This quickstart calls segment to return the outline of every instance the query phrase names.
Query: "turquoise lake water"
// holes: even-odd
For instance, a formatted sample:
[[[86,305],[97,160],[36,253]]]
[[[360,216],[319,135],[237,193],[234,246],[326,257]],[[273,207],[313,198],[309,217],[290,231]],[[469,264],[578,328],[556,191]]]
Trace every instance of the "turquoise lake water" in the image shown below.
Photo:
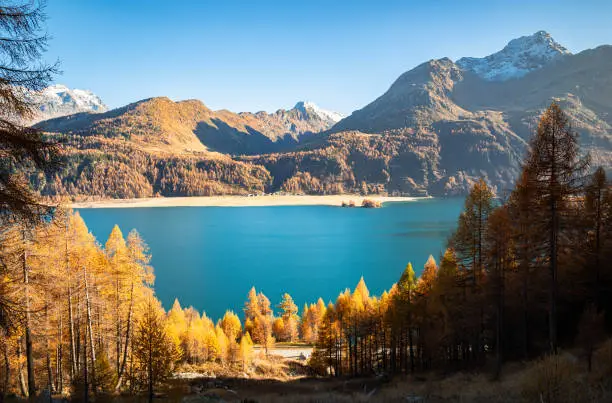
[[[192,306],[216,320],[228,309],[232,309],[242,316],[242,308],[248,292],[252,286],[266,294],[274,306],[279,303],[282,293],[289,292],[301,309],[305,302],[315,302],[320,297],[332,302],[343,289],[354,287],[363,275],[371,293],[379,294],[398,280],[407,263],[411,262],[418,275],[430,253],[438,260],[448,237],[455,227],[464,200],[459,198],[431,199],[402,203],[387,203],[381,209],[344,208],[328,206],[204,207],[86,209],[79,210],[91,232],[104,244],[114,224],[118,224],[125,235],[135,227],[150,247],[156,279],[154,289],[167,309],[177,297],[183,306]]]

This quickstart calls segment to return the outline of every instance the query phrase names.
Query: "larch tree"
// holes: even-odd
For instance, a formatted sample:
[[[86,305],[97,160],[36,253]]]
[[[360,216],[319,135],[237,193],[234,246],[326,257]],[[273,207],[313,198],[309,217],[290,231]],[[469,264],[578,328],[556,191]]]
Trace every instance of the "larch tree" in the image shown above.
[[[536,134],[532,139],[524,170],[528,172],[529,186],[533,188],[536,203],[535,207],[539,214],[538,223],[547,235],[545,242],[546,248],[544,254],[549,272],[549,307],[548,311],[549,341],[551,352],[557,353],[557,309],[558,287],[559,253],[562,241],[560,235],[562,230],[567,228],[567,215],[570,205],[584,189],[584,174],[589,165],[589,157],[580,157],[578,143],[578,135],[572,128],[566,115],[556,103],[552,103],[542,116],[539,123]]]
[[[143,315],[138,323],[133,343],[133,356],[135,371],[135,376],[134,381],[147,391],[148,401],[153,401],[155,387],[167,379],[171,374],[176,357],[176,353],[172,341],[167,334],[163,319],[163,312],[158,301],[151,298],[147,301],[143,311]]]
[[[112,283],[109,288],[114,297],[114,321],[116,370],[117,376],[121,376],[121,364],[123,337],[123,320],[125,313],[125,307],[124,300],[126,292],[124,290],[129,268],[129,252],[123,235],[118,225],[115,225],[112,230],[105,245],[105,250],[113,275]]]
[[[602,268],[603,254],[606,244],[612,236],[612,219],[609,215],[612,210],[612,206],[608,204],[612,202],[612,194],[611,185],[607,182],[606,174],[603,168],[599,167],[592,175],[589,182],[585,188],[585,215],[586,225],[589,235],[589,253],[588,260],[593,272],[592,277],[589,282],[591,285],[591,295],[598,309],[603,309],[601,284],[602,282]]]
[[[300,329],[300,336],[302,340],[310,343],[316,340],[316,336],[314,335],[313,328],[313,313],[311,309],[312,303],[310,307],[306,302],[303,307],[302,314],[300,320],[299,331]]]
[[[486,251],[488,271],[490,274],[490,280],[488,290],[490,297],[491,303],[495,308],[495,350],[496,354],[495,379],[500,377],[503,359],[503,338],[505,331],[504,325],[505,289],[505,283],[506,273],[514,266],[511,245],[511,229],[510,218],[507,207],[504,206],[496,208],[490,215],[487,230],[488,235],[486,243]]]
[[[232,347],[232,343],[235,343],[235,340],[231,340],[225,333],[219,322],[215,327],[215,335],[216,341],[218,348],[218,357],[221,363],[224,364],[230,361],[230,351]]]
[[[24,1],[7,3],[0,6],[0,90],[0,183],[0,212],[5,219],[8,214],[25,222],[32,223],[40,221],[41,217],[51,211],[50,207],[42,204],[32,190],[27,178],[24,174],[26,170],[36,169],[44,173],[49,172],[56,167],[58,151],[56,146],[45,140],[39,130],[24,125],[33,115],[38,105],[32,101],[31,94],[45,88],[57,71],[57,64],[49,65],[41,62],[42,56],[47,47],[48,37],[44,32],[44,1]]]
[[[175,300],[172,307],[167,313],[166,320],[168,337],[170,338],[173,343],[178,355],[182,356],[184,352],[183,350],[182,341],[187,331],[188,327],[186,316],[177,298]]]
[[[134,326],[134,313],[136,305],[151,297],[151,287],[155,278],[149,265],[151,257],[147,245],[136,230],[132,230],[128,235],[127,244],[128,258],[125,282],[127,286],[127,297],[127,311],[125,321],[125,325],[123,329],[119,328],[117,345],[119,348],[117,351],[117,369],[115,389],[119,389],[123,381],[127,365],[129,349]]]
[[[245,320],[253,320],[258,315],[260,311],[259,306],[259,301],[256,289],[253,286],[248,293],[247,300],[244,307]]]
[[[253,343],[251,339],[250,335],[247,331],[241,338],[239,346],[239,354],[242,365],[245,371],[248,367],[252,359],[253,351]]]
[[[242,326],[239,317],[233,311],[227,310],[220,322],[222,328],[224,332],[230,340],[237,341],[242,332]]]
[[[484,242],[486,238],[487,223],[488,217],[494,207],[494,194],[483,179],[475,183],[466,199],[464,209],[461,213],[459,218],[458,227],[452,238],[452,244],[459,262],[471,275],[471,286],[476,287],[484,268]]]
[[[423,271],[420,276],[415,289],[417,295],[426,295],[430,293],[436,279],[438,269],[437,264],[433,256],[430,255],[424,266]]]
[[[281,313],[281,318],[283,322],[283,331],[282,335],[284,340],[282,341],[288,341],[292,342],[296,341],[298,334],[298,323],[299,319],[297,306],[290,295],[286,293],[282,295],[282,299],[278,307]]]
[[[258,294],[253,286],[248,294],[248,298],[245,304],[244,310],[245,314],[245,331],[252,335],[252,340],[256,343],[263,345],[267,354],[269,348],[272,347],[275,341],[272,332],[274,318],[269,299],[261,292]]]
[[[417,279],[411,263],[408,263],[397,284],[397,292],[394,299],[395,305],[394,311],[395,315],[393,322],[396,330],[394,333],[394,342],[398,344],[392,348],[392,355],[391,359],[392,369],[396,368],[396,360],[399,360],[399,366],[400,370],[406,370],[410,364],[410,371],[414,372],[415,365],[414,356],[414,343],[413,339],[414,313],[414,293],[416,289]],[[396,350],[400,354],[396,358]]]
[[[483,302],[481,296],[483,292],[485,253],[485,243],[487,235],[487,221],[494,208],[494,193],[482,178],[472,188],[466,199],[464,208],[459,217],[457,229],[451,240],[451,245],[455,251],[460,268],[464,274],[462,278],[465,282],[466,289],[464,306],[471,321],[470,326],[470,335],[475,346],[473,350],[476,356],[482,358],[484,354],[483,328],[485,319]]]
[[[521,333],[522,354],[525,359],[529,354],[530,314],[533,310],[530,303],[535,297],[531,291],[532,284],[536,283],[533,275],[538,257],[542,255],[545,250],[541,246],[545,237],[545,232],[541,226],[537,210],[533,206],[537,202],[535,190],[531,185],[530,172],[523,170],[510,196],[507,204],[511,227],[512,248],[515,261],[515,270],[517,277],[518,291],[520,295],[521,321],[519,332]]]

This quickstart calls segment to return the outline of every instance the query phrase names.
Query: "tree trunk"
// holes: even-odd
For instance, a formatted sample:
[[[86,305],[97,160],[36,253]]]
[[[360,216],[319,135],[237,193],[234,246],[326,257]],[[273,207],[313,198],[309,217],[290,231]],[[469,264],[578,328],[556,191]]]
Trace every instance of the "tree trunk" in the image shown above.
[[[116,291],[115,289],[116,297],[115,301],[116,325],[116,371],[119,379],[121,375],[121,350],[122,352],[121,343],[121,324],[120,301],[120,282],[119,277],[118,268],[116,268],[116,282],[115,280]]]
[[[77,361],[78,362],[75,339],[74,319],[72,303],[72,282],[68,248],[68,224],[66,221],[65,234],[65,268],[68,279],[68,285],[67,289],[68,293],[68,312],[69,326],[70,348],[70,380],[73,381],[78,371]]]
[[[5,340],[3,347],[4,369],[5,367],[4,374],[3,387],[2,394],[3,398],[7,393],[9,389],[10,383],[10,373],[11,367],[9,358],[8,353],[8,347],[6,337]]]
[[[17,352],[18,372],[19,384],[21,393],[24,397],[28,397],[28,390],[24,376],[23,372],[22,357],[22,340],[20,337],[17,342]]]
[[[549,330],[550,348],[552,354],[557,354],[557,243],[558,227],[557,196],[556,192],[557,184],[557,167],[555,162],[556,154],[556,133],[553,133],[551,145],[552,149],[551,156],[550,193],[550,214],[551,224],[549,236],[550,236],[550,276],[549,305]]]
[[[148,399],[149,403],[153,403],[153,386],[154,382],[153,375],[153,346],[152,333],[153,332],[149,331],[148,338],[149,338],[148,343],[148,361],[147,365],[148,373]]]
[[[88,376],[89,376],[88,372],[87,349],[87,343],[86,340],[83,344],[83,378],[84,392],[83,390],[84,396],[84,403],[89,403],[89,381]],[[85,332],[85,337],[87,340],[88,333],[86,325]]]
[[[53,376],[53,372],[51,358],[50,336],[51,332],[49,326],[48,302],[46,302],[45,309],[45,325],[47,337],[45,338],[46,350],[46,357],[47,377],[49,392],[51,394],[53,393],[54,389]]]
[[[553,354],[557,354],[557,296],[558,292],[557,288],[558,284],[557,275],[557,217],[556,204],[553,199],[551,210],[552,216],[552,227],[550,233],[550,272],[550,298],[549,321],[549,333],[551,353]]]
[[[132,281],[130,293],[130,302],[127,320],[127,324],[124,347],[123,356],[120,367],[119,371],[118,380],[115,389],[118,390],[121,386],[125,369],[127,358],[128,352],[129,340],[131,329],[132,315],[133,309],[134,295],[134,282]]]
[[[33,352],[31,329],[30,324],[31,320],[30,307],[29,282],[29,272],[27,264],[27,252],[25,243],[26,241],[25,229],[23,235],[24,246],[23,255],[23,277],[24,287],[25,309],[25,317],[24,326],[26,349],[27,378],[28,382],[28,396],[32,399],[36,394]]]
[[[60,394],[63,393],[63,319],[61,311],[58,306],[58,338],[57,357],[56,361],[57,369],[57,389]]]
[[[410,325],[407,330],[408,332],[409,349],[410,349],[409,353],[410,357],[410,370],[411,374],[414,373],[415,364],[414,361],[414,350],[413,337]]]
[[[95,366],[96,358],[93,331],[91,315],[91,305],[90,301],[88,284],[87,271],[85,266],[83,267],[84,273],[85,288],[87,324],[86,335],[89,333],[90,351],[92,366],[91,370],[92,376],[92,390],[95,395],[96,390],[95,379]],[[87,356],[85,356],[85,363],[87,359]],[[87,345],[87,339],[84,344]]]

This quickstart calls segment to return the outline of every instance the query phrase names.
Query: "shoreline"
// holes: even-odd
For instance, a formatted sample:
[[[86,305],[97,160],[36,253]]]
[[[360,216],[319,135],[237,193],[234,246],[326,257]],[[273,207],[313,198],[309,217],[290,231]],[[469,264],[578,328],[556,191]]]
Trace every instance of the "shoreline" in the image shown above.
[[[276,195],[254,196],[202,196],[180,197],[164,197],[129,199],[117,199],[94,201],[90,201],[70,203],[69,207],[74,209],[97,208],[133,208],[156,207],[234,207],[277,206],[309,206],[319,205],[340,207],[343,202],[353,201],[359,207],[364,199],[369,199],[380,203],[397,202],[408,202],[427,199],[432,197],[415,197],[367,196],[344,194],[342,195]]]

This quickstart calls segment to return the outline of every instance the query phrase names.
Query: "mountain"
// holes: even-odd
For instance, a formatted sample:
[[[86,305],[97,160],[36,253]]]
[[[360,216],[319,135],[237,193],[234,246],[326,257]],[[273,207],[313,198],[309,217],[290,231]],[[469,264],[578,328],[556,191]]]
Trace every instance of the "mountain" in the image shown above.
[[[612,47],[604,46],[572,55],[543,31],[511,41],[502,51],[481,59],[461,59],[456,63],[447,58],[426,62],[401,75],[382,96],[338,123],[331,129],[332,133],[357,131],[389,139],[403,136],[408,154],[413,153],[425,146],[414,141],[424,134],[432,135],[436,143],[434,153],[420,159],[424,167],[406,176],[407,183],[435,194],[465,193],[473,181],[482,176],[500,193],[508,192],[519,170],[519,164],[542,111],[553,101],[559,102],[569,116],[574,127],[581,135],[580,139],[583,150],[591,153],[595,165],[612,166]],[[392,177],[398,168],[385,163],[382,168]],[[403,191],[403,187],[390,187],[391,181],[383,184],[387,191]]]
[[[34,124],[38,122],[54,118],[71,115],[78,113],[99,113],[106,112],[108,109],[101,99],[91,91],[78,89],[71,89],[62,84],[57,84],[48,87],[38,93],[33,93],[29,95],[32,101],[38,105],[38,109],[33,118],[27,123]]]
[[[521,77],[533,71],[548,65],[553,62],[571,54],[567,49],[555,41],[550,34],[544,31],[540,31],[530,36],[524,36],[510,41],[507,46],[498,52],[483,58],[464,57],[455,62],[461,69],[470,71],[489,81],[502,81]]]
[[[40,122],[35,126],[66,145],[67,162],[61,174],[47,177],[38,184],[40,190],[47,195],[69,195],[80,198],[123,198],[182,195],[186,196],[199,195],[252,193],[265,191],[271,182],[268,171],[263,167],[232,159],[229,154],[247,155],[294,149],[306,138],[329,128],[342,117],[338,114],[323,110],[312,103],[298,102],[294,108],[287,110],[281,109],[273,113],[259,112],[234,113],[226,110],[213,111],[200,101],[192,100],[175,102],[165,97],[144,100],[103,113],[81,113]]]
[[[307,119],[314,121],[319,121],[323,123],[328,128],[332,126],[336,123],[344,118],[345,116],[337,112],[330,111],[323,109],[319,107],[314,103],[309,101],[300,101],[292,109],[300,113]]]
[[[105,197],[139,197],[143,195],[184,195],[281,191],[317,194],[351,192],[414,195],[453,195],[466,193],[475,181],[483,177],[499,195],[511,189],[520,170],[520,164],[541,113],[553,101],[559,103],[580,135],[581,148],[592,155],[593,165],[612,168],[612,47],[606,45],[572,54],[544,31],[510,41],[501,51],[481,59],[463,58],[455,62],[447,58],[427,61],[404,73],[377,99],[343,119],[308,102],[298,102],[294,108],[274,112],[236,113],[224,110],[212,111],[199,101],[174,102],[166,98],[152,98],[101,114],[79,114],[41,122],[39,127],[69,143],[71,162],[63,174],[41,180],[38,186],[42,193]],[[132,183],[139,183],[139,188],[130,188]]]
[[[192,100],[175,102],[164,97],[143,100],[105,113],[95,114],[78,114],[41,122],[36,126],[50,133],[67,133],[80,136],[95,136],[127,138],[142,147],[173,152],[212,151],[227,154],[256,154],[280,151],[294,148],[302,138],[328,129],[342,117],[338,114],[320,109],[314,103],[298,102],[294,108],[287,110],[281,109],[273,113],[260,112],[254,113],[247,112],[235,113],[225,110],[213,111],[200,101]]]

